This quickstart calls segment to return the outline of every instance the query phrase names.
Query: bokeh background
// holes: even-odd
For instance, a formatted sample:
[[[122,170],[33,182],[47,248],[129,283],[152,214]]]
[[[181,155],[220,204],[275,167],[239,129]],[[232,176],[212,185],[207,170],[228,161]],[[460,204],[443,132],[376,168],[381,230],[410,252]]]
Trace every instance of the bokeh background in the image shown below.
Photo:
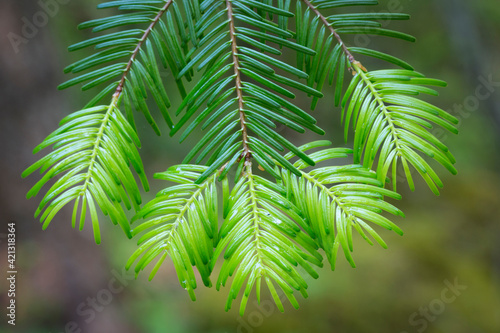
[[[351,269],[342,258],[335,272],[323,267],[318,280],[310,282],[309,299],[299,301],[301,309],[295,310],[288,305],[283,315],[265,301],[261,309],[250,302],[245,317],[239,317],[236,310],[223,312],[227,289],[217,293],[214,289],[200,288],[197,292],[198,300],[192,303],[179,285],[172,265],[165,264],[151,283],[143,273],[136,281],[122,271],[125,261],[134,249],[134,241],[125,239],[117,229],[104,224],[102,246],[94,244],[90,227],[79,233],[69,227],[70,209],[62,210],[46,232],[32,216],[38,200],[25,200],[25,195],[37,178],[21,179],[20,173],[38,158],[30,151],[53,130],[65,115],[82,107],[91,95],[80,93],[76,88],[59,93],[55,87],[66,79],[61,69],[83,55],[66,53],[66,47],[89,35],[76,29],[77,23],[105,14],[95,11],[96,1],[63,0],[56,13],[16,51],[7,37],[10,32],[20,35],[25,19],[31,20],[42,8],[37,0],[0,0],[0,146],[0,267],[6,272],[6,223],[14,220],[17,225],[17,326],[6,325],[7,280],[0,279],[0,332],[53,333],[66,332],[105,333],[272,332],[305,333],[319,332],[402,333],[424,332],[485,333],[500,332],[500,199],[499,146],[500,140],[500,3],[496,0],[381,1],[378,10],[389,9],[413,14],[411,22],[392,22],[388,28],[400,29],[417,36],[418,42],[413,45],[381,38],[366,39],[361,36],[351,42],[389,52],[407,60],[419,71],[448,81],[449,85],[434,102],[460,119],[460,134],[441,137],[457,157],[458,176],[452,176],[440,169],[445,186],[440,197],[434,197],[422,182],[417,182],[417,191],[412,194],[402,182],[399,189],[405,199],[398,204],[408,217],[397,221],[406,233],[403,237],[381,232],[390,248],[372,247],[358,239],[354,253],[358,268]],[[188,146],[178,144],[176,138],[156,137],[148,127],[139,121],[144,146],[141,152],[149,176],[181,161]],[[339,110],[332,107],[332,93],[325,89],[326,95],[314,114],[335,144],[344,145],[339,124]],[[166,184],[152,181],[152,191],[146,195],[147,200]],[[316,138],[311,134],[293,138],[297,144]],[[450,284],[460,284],[454,295],[446,290]],[[376,69],[379,63],[366,61],[366,65]],[[484,81],[497,83],[485,88]],[[91,304],[93,299],[99,300],[94,309]]]

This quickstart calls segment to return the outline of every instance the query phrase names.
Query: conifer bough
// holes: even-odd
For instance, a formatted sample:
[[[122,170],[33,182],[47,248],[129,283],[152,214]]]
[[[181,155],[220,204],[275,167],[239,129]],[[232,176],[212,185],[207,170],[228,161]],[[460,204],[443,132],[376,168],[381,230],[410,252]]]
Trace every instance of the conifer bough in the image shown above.
[[[77,85],[83,90],[95,88],[95,97],[81,110],[70,114],[33,152],[51,147],[52,151],[22,173],[24,177],[39,169],[43,177],[26,195],[33,198],[48,183],[52,184],[45,193],[35,214],[46,228],[63,207],[73,204],[72,225],[81,230],[89,214],[96,242],[100,243],[99,211],[121,227],[128,238],[137,237],[138,247],[125,265],[137,273],[149,267],[151,280],[168,256],[173,264],[181,284],[195,301],[196,268],[205,286],[228,287],[227,311],[238,298],[242,315],[253,289],[259,302],[263,283],[270,292],[280,310],[284,310],[280,295],[284,294],[295,308],[297,292],[307,298],[306,276],[317,277],[325,259],[334,270],[339,249],[353,267],[353,230],[370,244],[386,245],[376,230],[380,227],[402,234],[401,229],[386,215],[405,216],[388,199],[400,199],[396,186],[398,165],[403,167],[409,187],[414,190],[413,169],[421,176],[436,195],[443,183],[428,162],[433,159],[455,175],[455,159],[446,146],[429,131],[436,125],[456,134],[457,119],[434,105],[419,98],[421,94],[438,95],[432,87],[446,86],[443,81],[427,78],[402,59],[379,51],[349,45],[349,34],[363,34],[415,41],[411,35],[382,27],[381,21],[409,19],[409,15],[368,11],[378,1],[364,0],[167,0],[119,0],[99,4],[108,16],[80,24],[79,29],[92,29],[96,36],[69,47],[70,52],[85,49],[92,54],[65,68],[74,77],[61,85],[60,90]],[[204,132],[203,137],[188,153],[182,163],[154,176],[175,184],[159,192],[153,201],[142,204],[140,185],[147,192],[149,187],[139,152],[140,140],[134,119],[141,112],[155,132],[160,135],[157,119],[164,118],[172,136],[177,134],[181,143],[194,131]],[[276,128],[285,126],[299,133],[309,131],[331,138],[333,134],[324,132],[311,114],[325,90],[333,89],[337,108],[329,111],[344,123],[346,141],[353,137],[353,148],[332,148],[329,140],[316,141],[297,147],[292,137],[286,137]],[[378,59],[382,69],[367,69],[360,62],[368,57]],[[331,160],[353,154],[354,164],[340,164]],[[311,109],[304,110],[296,104],[296,100],[311,98]],[[177,93],[183,102],[172,106],[170,96]],[[131,220],[126,212],[132,209],[136,214]],[[296,61],[289,63],[289,54],[294,54]]]

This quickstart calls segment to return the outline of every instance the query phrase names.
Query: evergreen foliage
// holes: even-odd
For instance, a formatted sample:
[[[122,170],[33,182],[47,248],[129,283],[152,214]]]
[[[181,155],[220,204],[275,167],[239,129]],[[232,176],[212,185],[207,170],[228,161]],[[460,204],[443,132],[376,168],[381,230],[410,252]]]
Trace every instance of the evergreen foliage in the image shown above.
[[[388,199],[401,199],[396,189],[398,164],[403,166],[410,189],[414,190],[413,170],[417,171],[436,195],[443,184],[427,160],[433,159],[455,174],[453,154],[430,131],[436,125],[456,134],[457,119],[439,108],[419,98],[419,94],[438,95],[432,86],[446,86],[443,81],[427,78],[403,60],[380,51],[348,45],[345,41],[350,34],[364,34],[414,41],[414,36],[384,28],[381,21],[408,19],[410,15],[372,12],[366,6],[378,4],[373,0],[183,0],[118,0],[99,4],[111,15],[80,24],[79,29],[91,29],[97,36],[71,46],[70,51],[93,48],[93,54],[67,67],[64,71],[75,75],[59,89],[80,85],[82,90],[97,88],[95,96],[81,111],[74,112],[61,121],[60,127],[45,139],[34,152],[51,147],[52,151],[26,170],[23,177],[39,169],[43,176],[27,195],[32,198],[52,179],[54,183],[45,193],[36,213],[45,229],[63,207],[73,202],[72,226],[82,229],[88,212],[91,218],[96,242],[100,242],[98,211],[120,226],[129,238],[138,237],[138,247],[126,264],[138,273],[151,265],[151,280],[168,256],[172,261],[182,286],[194,301],[197,284],[195,266],[204,285],[210,287],[217,262],[221,263],[216,284],[217,289],[228,284],[229,293],[226,309],[241,295],[240,314],[244,313],[246,304],[254,288],[259,301],[262,282],[266,285],[280,310],[284,310],[280,295],[284,294],[294,307],[298,307],[295,290],[307,298],[305,274],[317,279],[317,268],[323,266],[323,252],[333,270],[339,248],[353,267],[353,229],[371,245],[375,241],[385,248],[386,244],[375,229],[381,227],[402,234],[401,229],[385,215],[404,216]],[[155,199],[143,205],[138,181],[147,192],[148,182],[138,150],[140,143],[134,119],[141,112],[155,132],[161,135],[156,119],[162,118],[169,127],[171,136],[179,134],[180,143],[195,131],[204,131],[203,137],[188,153],[182,164],[170,167],[156,177],[176,184],[159,192]],[[344,123],[346,140],[353,135],[353,148],[332,148],[329,141],[315,141],[299,147],[277,130],[281,124],[301,134],[308,131],[327,136],[311,114],[326,89],[334,89],[337,117]],[[357,56],[381,59],[389,68],[367,70]],[[294,101],[311,97],[311,110],[303,110]],[[340,165],[335,159],[351,155],[355,164]],[[171,105],[170,96],[178,93],[182,100],[181,105]],[[295,54],[296,63],[288,63],[283,54]],[[130,220],[126,212],[133,208],[135,216]]]

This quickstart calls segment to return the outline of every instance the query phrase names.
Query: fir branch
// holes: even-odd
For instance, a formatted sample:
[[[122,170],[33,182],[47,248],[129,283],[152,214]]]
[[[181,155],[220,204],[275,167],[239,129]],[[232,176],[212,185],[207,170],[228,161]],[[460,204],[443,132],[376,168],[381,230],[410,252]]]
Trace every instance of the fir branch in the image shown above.
[[[144,43],[147,39],[151,33],[162,17],[173,3],[173,0],[167,0],[165,4],[158,13],[146,30],[140,39],[127,64],[123,74],[119,82],[115,92],[113,95],[113,99],[117,98],[121,95],[126,78],[128,74],[129,74],[133,64],[137,57]]]
[[[341,5],[334,1],[322,2],[315,7],[315,1],[302,0],[334,38],[340,44],[331,53],[338,65],[337,80],[335,90],[336,105],[340,104],[343,84],[343,60],[347,58],[354,77],[342,100],[342,117],[345,122],[345,140],[347,141],[350,120],[352,120],[354,131],[354,162],[358,163],[362,160],[365,167],[371,168],[378,152],[379,163],[376,168],[379,179],[384,181],[391,167],[393,188],[396,191],[398,160],[402,163],[410,190],[415,189],[409,165],[413,166],[420,174],[434,193],[439,194],[438,188],[444,186],[437,174],[415,150],[435,159],[452,173],[456,174],[456,170],[453,166],[455,160],[445,145],[428,132],[433,122],[455,133],[457,132],[453,124],[457,124],[457,119],[439,108],[410,96],[425,93],[437,96],[437,92],[422,85],[446,86],[445,82],[426,78],[422,75],[413,71],[412,66],[397,58],[374,50],[347,47],[339,31],[350,33],[360,32],[355,25],[367,25],[368,20],[381,18],[385,15],[397,19],[405,19],[405,15],[383,14],[344,14],[334,15],[328,18],[322,14],[318,7],[331,8]],[[406,69],[369,72],[352,54],[350,50],[390,62]],[[365,32],[413,41],[413,37],[399,32],[377,28],[366,28]],[[336,66],[320,68],[314,67],[317,72],[330,71],[330,83],[333,83],[333,76]],[[337,30],[332,26],[337,22],[349,23],[350,19],[354,28],[341,28]],[[317,86],[323,85],[321,79]],[[317,100],[313,100],[314,106]]]

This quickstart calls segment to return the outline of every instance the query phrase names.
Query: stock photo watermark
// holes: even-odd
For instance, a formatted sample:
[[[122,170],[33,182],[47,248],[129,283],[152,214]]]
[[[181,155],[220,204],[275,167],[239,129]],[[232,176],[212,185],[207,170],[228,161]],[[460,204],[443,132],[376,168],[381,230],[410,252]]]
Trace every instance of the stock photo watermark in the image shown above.
[[[494,81],[492,73],[487,76],[479,76],[478,79],[479,83],[476,87],[473,94],[467,96],[461,104],[455,104],[452,110],[449,110],[450,113],[455,115],[459,119],[459,123],[456,127],[461,127],[463,119],[469,118],[471,114],[479,110],[481,102],[485,101],[490,98],[497,89],[500,88],[500,81]]]
[[[16,300],[17,278],[16,255],[16,221],[9,221],[7,224],[7,234],[1,234],[0,237],[1,238],[0,242],[4,243],[4,238],[6,238],[7,252],[6,278],[7,282],[7,287],[6,294],[7,298],[6,315],[8,324],[14,326],[16,325]]]
[[[500,88],[500,80],[495,79],[492,74],[487,75],[482,75],[478,77],[478,83],[473,91],[473,93],[465,97],[461,103],[454,104],[452,108],[445,110],[458,119],[457,129],[460,129],[466,119],[479,110],[481,106],[481,103],[491,98],[496,91]],[[429,132],[440,141],[445,143],[448,138],[448,134],[446,130],[437,126],[436,128]],[[402,165],[398,165],[397,174],[397,182],[406,182],[406,176]],[[413,174],[418,171],[414,169],[410,169],[410,173]]]
[[[236,333],[253,333],[255,329],[263,325],[264,321],[275,313],[277,309],[277,307],[272,300],[267,299],[265,300],[261,300],[260,305],[255,299],[252,304],[257,308],[243,317],[239,315],[236,316],[236,321],[239,323],[236,329]],[[286,294],[279,288],[275,290],[277,292],[279,301],[284,305],[288,302],[288,298]],[[301,267],[298,270],[299,275],[302,276],[305,282],[308,283],[314,279],[309,275]]]
[[[252,303],[258,308],[244,317],[238,316],[236,320],[237,320],[239,325],[236,330],[237,333],[250,333],[254,332],[254,329],[261,326],[264,322],[265,318],[267,318],[274,314],[276,306],[269,300],[262,300],[259,305],[256,300]],[[280,296],[280,301],[284,301],[286,299],[286,295],[283,292]]]
[[[22,25],[20,33],[10,32],[6,35],[16,55],[20,52],[20,48],[38,35],[41,29],[43,29],[49,23],[50,19],[55,17],[59,13],[61,5],[67,4],[72,0],[39,0],[37,4],[40,9],[33,14],[30,18],[25,16],[21,18]]]
[[[463,121],[479,110],[482,103],[492,97],[495,92],[500,88],[500,81],[496,81],[492,74],[482,75],[478,77],[478,83],[472,94],[466,96],[461,104],[455,104],[451,109],[445,110],[457,118],[459,122],[456,126],[457,130],[463,125]],[[389,0],[383,10],[377,11],[372,11],[372,13],[402,13],[404,10],[403,2],[409,3],[414,0]],[[354,45],[357,47],[368,47],[372,40],[372,36],[368,34],[358,34],[354,36]],[[446,130],[436,126],[430,133],[440,141],[445,142],[448,138],[448,134]],[[397,176],[396,181],[399,183],[404,183],[408,180],[402,164],[398,163],[396,172]],[[387,28],[393,20],[389,19],[379,21],[383,29]],[[413,175],[418,171],[412,168],[409,173]]]
[[[408,333],[415,332],[422,333],[426,331],[429,326],[429,324],[435,322],[439,316],[443,314],[448,305],[456,301],[457,299],[469,286],[461,284],[456,276],[453,282],[446,280],[442,283],[446,286],[442,290],[439,297],[432,300],[426,305],[419,307],[418,311],[413,312],[409,317],[408,321],[413,330],[409,331],[402,331],[399,333]]]
[[[78,304],[75,311],[77,316],[82,319],[84,324],[87,325],[94,321],[97,318],[98,314],[103,312],[107,306],[111,304],[118,294],[122,293],[129,284],[129,282],[135,280],[135,276],[133,272],[129,272],[123,267],[120,272],[114,269],[110,273],[114,276],[108,280],[106,287],[99,290],[92,296],[90,296]],[[70,321],[65,324],[63,331],[55,332],[50,333],[81,333],[87,330],[82,329],[82,325],[75,321]]]

